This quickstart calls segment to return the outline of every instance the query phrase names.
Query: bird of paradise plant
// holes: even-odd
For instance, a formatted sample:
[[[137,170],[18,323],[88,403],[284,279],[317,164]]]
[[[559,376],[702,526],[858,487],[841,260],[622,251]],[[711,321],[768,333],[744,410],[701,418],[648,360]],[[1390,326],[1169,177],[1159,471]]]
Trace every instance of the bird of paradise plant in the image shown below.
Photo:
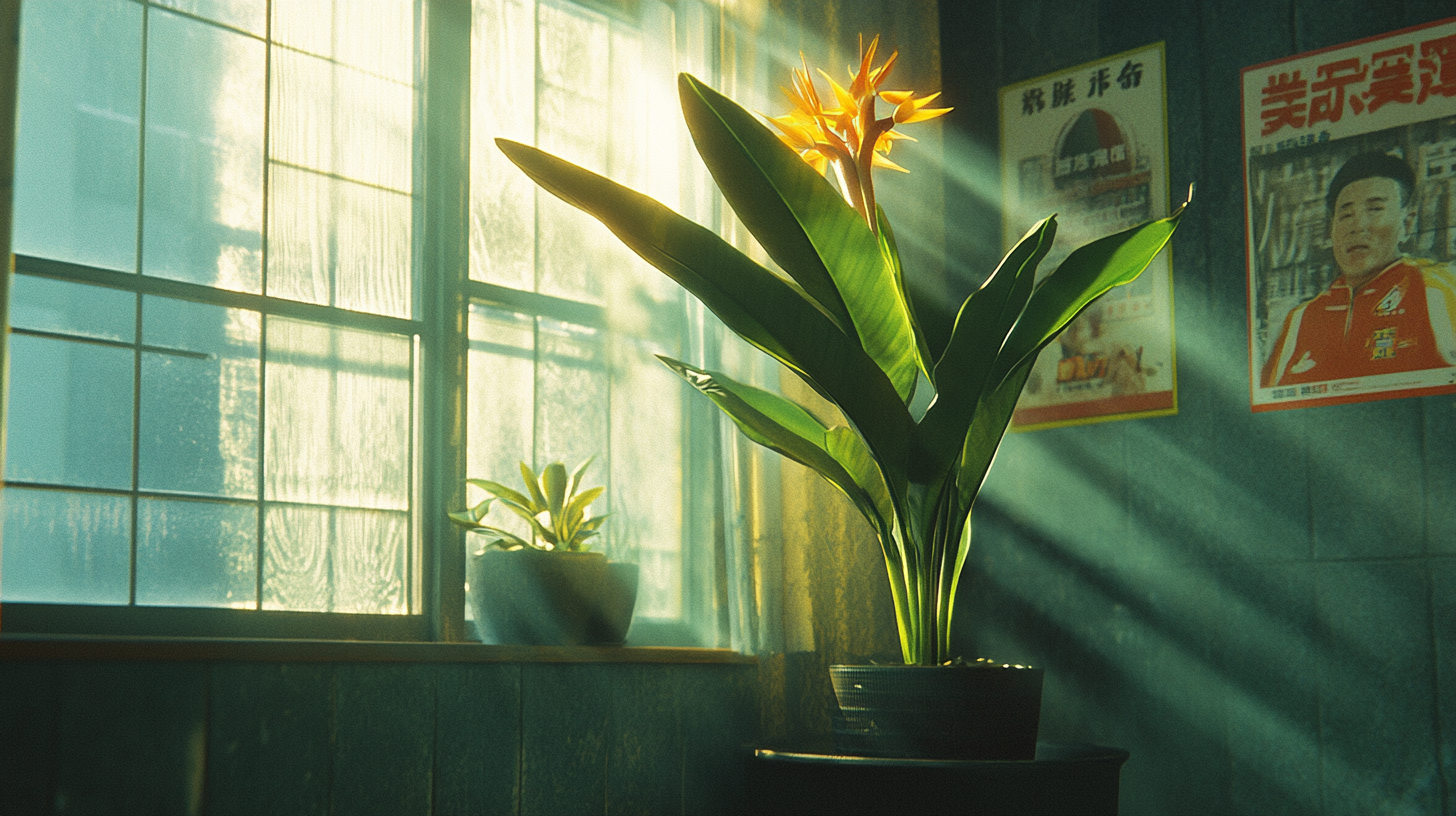
[[[886,564],[903,659],[907,664],[934,665],[949,660],[953,598],[969,550],[971,511],[1036,356],[1080,312],[1111,287],[1133,281],[1171,237],[1184,209],[1077,249],[1039,283],[1035,271],[1056,237],[1055,217],[1042,219],[1013,247],[982,286],[963,302],[943,351],[933,356],[908,298],[892,228],[874,197],[871,169],[885,165],[896,127],[945,113],[927,106],[936,97],[881,90],[897,57],[873,67],[877,38],[864,51],[847,89],[830,80],[836,105],[824,106],[805,67],[788,92],[796,110],[773,121],[783,134],[782,141],[753,115],[688,74],[679,75],[680,101],[695,145],[731,207],[789,280],[753,261],[713,233],[632,190],[527,145],[497,139],[504,153],[543,188],[598,218],[640,256],[692,292],[733,331],[783,364],[840,411],[847,424],[826,424],[789,399],[665,356],[662,361],[721,408],[748,438],[816,471],[845,494],[874,530]],[[934,399],[918,418],[909,408],[918,380],[934,387]],[[877,118],[875,97],[895,106],[889,117]],[[832,165],[841,184],[838,193],[821,172]]]

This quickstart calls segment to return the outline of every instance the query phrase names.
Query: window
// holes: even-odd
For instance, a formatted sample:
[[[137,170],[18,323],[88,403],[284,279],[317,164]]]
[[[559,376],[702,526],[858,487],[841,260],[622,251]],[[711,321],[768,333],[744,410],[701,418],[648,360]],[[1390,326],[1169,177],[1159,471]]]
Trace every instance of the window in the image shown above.
[[[705,360],[718,341],[698,306],[583,215],[539,192],[494,149],[496,134],[534,143],[651,193],[708,224],[716,217],[712,188],[684,156],[687,135],[658,127],[677,120],[673,72],[683,68],[710,75],[714,16],[693,0],[594,5],[556,0],[474,0],[468,26],[458,4],[425,0],[90,1],[23,6],[3,567],[6,630],[426,639],[463,633],[459,536],[442,520],[445,509],[474,499],[459,488],[464,475],[510,480],[517,464],[596,458],[588,477],[608,487],[607,552],[643,565],[635,641],[715,646],[717,422],[650,353]],[[449,182],[468,174],[469,202],[452,200]],[[470,96],[459,73],[469,53]]]

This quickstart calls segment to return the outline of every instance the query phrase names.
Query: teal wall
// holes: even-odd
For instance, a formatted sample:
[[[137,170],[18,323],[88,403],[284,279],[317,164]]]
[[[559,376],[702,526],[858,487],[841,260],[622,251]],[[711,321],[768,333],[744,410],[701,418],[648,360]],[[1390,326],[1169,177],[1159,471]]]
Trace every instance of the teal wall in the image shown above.
[[[1239,76],[1242,67],[1456,15],[1450,0],[1366,3],[1337,0],[1160,3],[1101,0],[1094,2],[942,2],[942,71],[958,134],[995,151],[997,87],[1154,42],[1166,40],[1172,190],[1197,181],[1197,198],[1174,241],[1179,415],[1010,435],[974,517],[976,550],[958,610],[961,643],[968,653],[1042,665],[1048,670],[1043,737],[1111,744],[1133,752],[1123,774],[1123,813],[1456,814],[1456,398],[1451,395],[1257,414],[1249,410]],[[954,272],[971,283],[999,229],[994,209],[947,189],[948,237],[962,241],[951,256],[973,260]]]
[[[708,665],[567,663],[328,663],[167,661],[7,660],[0,663],[0,814],[394,814],[741,813],[745,749],[758,732],[755,664]]]

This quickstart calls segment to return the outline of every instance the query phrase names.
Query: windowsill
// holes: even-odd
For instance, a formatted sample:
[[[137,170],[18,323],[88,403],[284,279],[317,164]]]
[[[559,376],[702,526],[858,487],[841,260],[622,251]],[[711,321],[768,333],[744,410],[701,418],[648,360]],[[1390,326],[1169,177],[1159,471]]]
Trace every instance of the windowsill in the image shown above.
[[[227,638],[178,638],[0,634],[0,661],[23,660],[315,662],[504,663],[653,663],[676,664],[755,664],[757,658],[725,649],[669,647],[562,647],[491,645],[475,643],[404,642]]]

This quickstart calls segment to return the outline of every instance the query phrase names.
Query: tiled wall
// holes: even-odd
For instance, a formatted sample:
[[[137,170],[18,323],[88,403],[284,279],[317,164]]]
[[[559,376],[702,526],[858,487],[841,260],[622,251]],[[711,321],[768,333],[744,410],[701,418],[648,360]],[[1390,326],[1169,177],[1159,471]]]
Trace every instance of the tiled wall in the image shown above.
[[[945,83],[952,103],[990,115],[963,115],[957,126],[994,151],[996,87],[1161,40],[1166,42],[1172,190],[1175,197],[1195,180],[1198,195],[1173,244],[1179,415],[1011,435],[1006,442],[974,517],[976,553],[959,614],[966,651],[1048,668],[1043,737],[1109,743],[1132,751],[1123,776],[1123,813],[1456,814],[1456,398],[1451,395],[1257,414],[1249,410],[1239,75],[1242,67],[1452,16],[1456,8],[1446,1],[1370,3],[1334,0],[1157,3],[1138,1],[1012,3],[1004,1],[941,4]],[[975,218],[988,215],[947,190],[953,235],[970,235],[960,253],[977,258]],[[980,224],[980,237],[995,243],[995,212]]]
[[[737,813],[742,806],[745,749],[757,734],[756,666],[650,664],[352,663],[5,661],[0,670],[0,813],[418,814]]]

